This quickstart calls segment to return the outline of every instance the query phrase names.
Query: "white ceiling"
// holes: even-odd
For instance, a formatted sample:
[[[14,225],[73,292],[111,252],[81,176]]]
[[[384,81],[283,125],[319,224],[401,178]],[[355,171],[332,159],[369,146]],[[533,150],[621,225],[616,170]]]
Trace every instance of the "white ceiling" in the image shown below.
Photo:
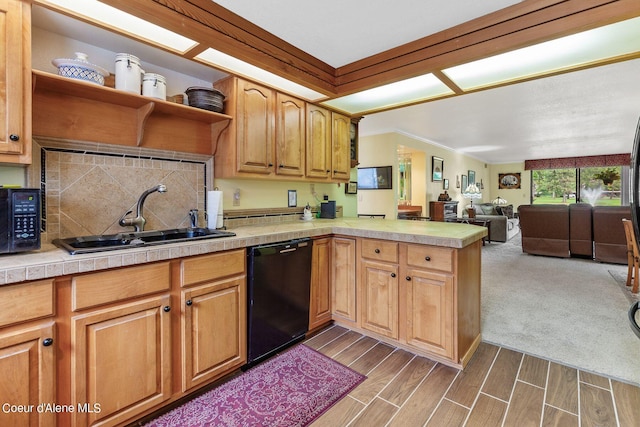
[[[360,136],[366,136],[395,131],[468,154],[488,163],[509,163],[530,159],[630,152],[640,111],[640,60],[629,61],[503,87],[370,115],[360,122]],[[414,40],[517,3],[512,0],[479,1],[467,0],[395,0],[392,4],[386,0],[326,0],[317,8],[317,3],[294,0],[216,0],[217,3],[332,66],[338,67]]]
[[[319,2],[292,0],[216,0],[215,2],[335,68],[432,34],[520,2],[516,0],[492,0],[488,1],[464,0],[326,0]]]

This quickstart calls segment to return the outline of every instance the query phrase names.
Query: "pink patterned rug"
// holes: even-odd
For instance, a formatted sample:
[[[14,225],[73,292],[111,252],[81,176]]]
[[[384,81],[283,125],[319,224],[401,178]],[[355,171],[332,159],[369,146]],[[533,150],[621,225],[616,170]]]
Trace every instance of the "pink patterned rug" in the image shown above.
[[[363,381],[366,377],[355,371],[304,345],[300,344],[250,369],[241,375],[169,412],[150,422],[147,426],[161,427],[230,426],[305,426],[309,424]]]

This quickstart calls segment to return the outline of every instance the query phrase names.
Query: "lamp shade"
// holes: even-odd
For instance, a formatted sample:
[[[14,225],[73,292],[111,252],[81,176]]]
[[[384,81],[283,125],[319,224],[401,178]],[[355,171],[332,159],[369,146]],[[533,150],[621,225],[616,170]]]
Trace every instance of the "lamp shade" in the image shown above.
[[[477,199],[478,199],[482,198],[482,194],[476,185],[477,184],[469,184],[462,194],[464,198]]]

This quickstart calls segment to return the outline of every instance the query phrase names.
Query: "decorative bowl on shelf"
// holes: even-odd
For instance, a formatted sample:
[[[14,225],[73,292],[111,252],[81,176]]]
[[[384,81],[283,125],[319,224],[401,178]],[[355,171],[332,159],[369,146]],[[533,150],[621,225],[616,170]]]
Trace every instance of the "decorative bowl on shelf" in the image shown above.
[[[87,55],[80,52],[76,52],[76,59],[61,58],[52,60],[52,64],[58,68],[58,74],[62,76],[94,83],[100,85],[104,85],[104,78],[110,74],[107,70],[97,65],[91,63],[87,61]]]
[[[187,94],[189,105],[193,107],[204,109],[215,112],[222,112],[224,108],[223,103],[225,96],[219,90],[203,87],[188,87],[185,92]]]

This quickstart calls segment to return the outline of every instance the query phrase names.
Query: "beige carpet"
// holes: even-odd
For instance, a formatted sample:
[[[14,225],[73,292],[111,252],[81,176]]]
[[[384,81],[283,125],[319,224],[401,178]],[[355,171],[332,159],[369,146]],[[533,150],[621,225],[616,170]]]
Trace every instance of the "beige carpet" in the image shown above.
[[[482,252],[482,340],[634,384],[640,385],[640,341],[630,328],[628,317],[628,310],[631,304],[612,275],[619,274],[626,275],[626,266],[622,265],[598,263],[590,260],[554,258],[530,255],[522,253],[519,234],[506,243],[492,243],[485,246]]]

